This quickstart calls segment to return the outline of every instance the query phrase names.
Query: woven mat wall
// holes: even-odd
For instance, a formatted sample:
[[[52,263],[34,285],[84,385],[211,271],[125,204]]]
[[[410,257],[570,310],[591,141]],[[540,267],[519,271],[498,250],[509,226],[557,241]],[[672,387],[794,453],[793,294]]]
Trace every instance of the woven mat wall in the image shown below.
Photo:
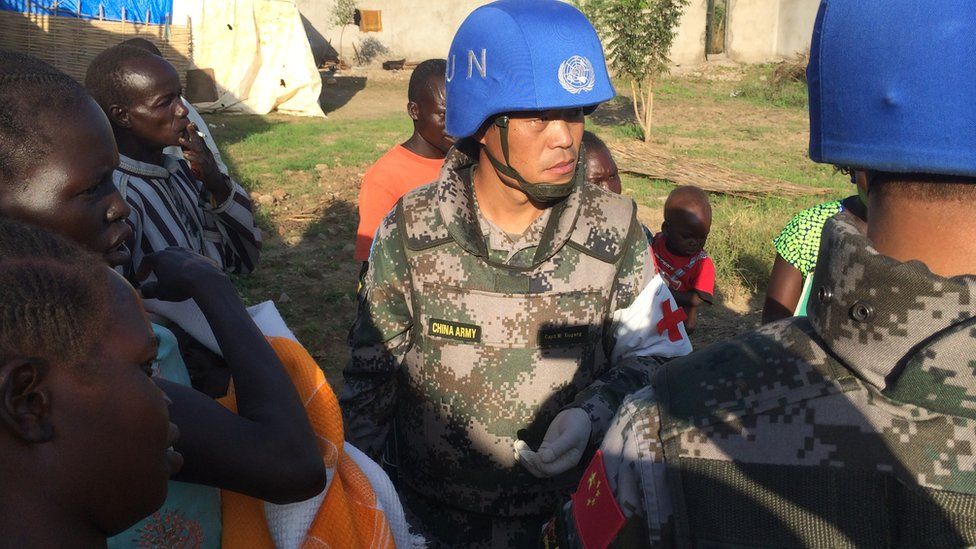
[[[186,70],[192,68],[191,29],[187,26],[173,25],[167,26],[91,20],[47,15],[0,11],[0,49],[7,49],[31,55],[52,64],[82,83],[89,63],[100,52],[129,38],[142,37],[150,40],[158,46],[165,58],[175,66],[185,84]]]

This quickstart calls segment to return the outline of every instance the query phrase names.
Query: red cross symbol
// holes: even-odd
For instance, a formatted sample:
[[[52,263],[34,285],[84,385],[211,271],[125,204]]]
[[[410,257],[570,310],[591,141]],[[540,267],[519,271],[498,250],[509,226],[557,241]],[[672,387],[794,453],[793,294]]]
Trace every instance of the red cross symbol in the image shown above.
[[[663,317],[656,325],[657,331],[659,335],[663,335],[667,330],[670,342],[676,342],[682,340],[683,336],[679,328],[679,324],[687,319],[687,315],[681,306],[676,310],[672,310],[670,300],[664,300],[661,305]]]

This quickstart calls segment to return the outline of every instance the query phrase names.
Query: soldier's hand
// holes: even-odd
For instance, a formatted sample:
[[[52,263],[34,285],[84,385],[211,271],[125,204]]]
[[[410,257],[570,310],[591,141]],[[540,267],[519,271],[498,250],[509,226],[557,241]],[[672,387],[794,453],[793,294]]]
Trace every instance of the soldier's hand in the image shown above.
[[[569,470],[578,464],[587,446],[592,428],[590,418],[582,409],[572,408],[561,412],[553,419],[538,450],[534,451],[523,441],[517,440],[514,447],[517,460],[531,473],[538,478],[552,477]]]

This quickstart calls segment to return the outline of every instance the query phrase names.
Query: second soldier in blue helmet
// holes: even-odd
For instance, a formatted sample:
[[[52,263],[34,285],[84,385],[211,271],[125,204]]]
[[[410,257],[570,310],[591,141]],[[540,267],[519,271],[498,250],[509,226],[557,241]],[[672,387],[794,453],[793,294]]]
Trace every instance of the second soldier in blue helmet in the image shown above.
[[[400,492],[412,524],[436,547],[535,547],[548,514],[577,484],[585,458],[596,448],[623,396],[645,385],[662,360],[691,352],[680,309],[656,272],[632,201],[584,183],[583,167],[579,161],[585,114],[614,95],[599,40],[587,19],[571,5],[553,0],[504,0],[476,9],[458,29],[447,60],[447,132],[460,140],[447,157],[439,180],[405,196],[380,226],[359,297],[359,313],[350,334],[351,355],[341,399],[349,441],[378,458],[388,443],[397,453]]]
[[[555,547],[959,547],[976,545],[976,259],[976,53],[976,14],[971,0],[924,3],[913,0],[823,0],[814,31],[808,75],[810,98],[810,156],[814,161],[852,167],[867,174],[868,219],[865,233],[851,212],[841,212],[825,224],[808,317],[785,319],[672,362],[657,372],[650,387],[627,397],[587,475],[606,480],[601,491],[585,485],[561,511],[552,534]]]

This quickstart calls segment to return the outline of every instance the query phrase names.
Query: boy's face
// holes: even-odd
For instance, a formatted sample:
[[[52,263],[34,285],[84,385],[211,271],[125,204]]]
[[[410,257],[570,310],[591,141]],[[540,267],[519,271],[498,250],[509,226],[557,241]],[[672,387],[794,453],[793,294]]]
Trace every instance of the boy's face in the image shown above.
[[[709,215],[689,209],[675,208],[665,212],[665,221],[661,227],[664,234],[667,247],[671,252],[679,256],[691,256],[697,254],[703,249],[710,231],[711,220]]]
[[[189,123],[187,117],[188,111],[181,97],[182,89],[178,74],[174,67],[164,59],[156,56],[125,60],[128,105],[117,108],[113,115],[117,122],[130,130],[134,136],[141,140],[150,148],[161,148],[180,145],[180,137],[184,135]]]
[[[445,154],[449,151],[454,142],[453,138],[446,134],[445,125],[446,101],[445,80],[444,76],[434,76],[428,80],[427,84],[417,101],[408,103],[408,111],[415,124],[418,133],[430,144]]]
[[[622,193],[622,187],[618,168],[609,150],[606,147],[596,146],[591,148],[587,148],[585,153],[586,159],[586,182],[596,185],[616,194]]]
[[[572,181],[575,174],[584,127],[584,115],[582,109],[564,109],[558,110],[516,113],[509,115],[508,141],[509,145],[509,165],[521,174],[527,182],[539,184],[566,184]],[[491,123],[481,142],[493,157],[504,163],[498,127]]]
[[[39,226],[60,234],[103,256],[110,265],[119,265],[129,261],[129,252],[123,244],[132,236],[132,229],[124,222],[131,211],[113,184],[112,173],[120,161],[111,128],[105,115],[94,101],[88,99],[72,116],[60,118],[42,113],[37,119],[51,141],[51,152],[37,162],[36,166],[26,174],[24,181],[16,181],[0,187],[0,216]]]
[[[110,535],[123,530],[158,508],[165,501],[168,479],[182,466],[182,457],[171,449],[178,436],[178,429],[169,421],[168,400],[150,377],[158,345],[147,318],[132,287],[116,273],[105,267],[96,267],[105,269],[111,290],[107,322],[94,355],[86,362],[77,366],[61,365],[51,370],[49,381],[54,396],[51,417],[54,434],[52,450],[72,480],[67,487],[76,503],[82,503],[85,514],[103,531]]]

